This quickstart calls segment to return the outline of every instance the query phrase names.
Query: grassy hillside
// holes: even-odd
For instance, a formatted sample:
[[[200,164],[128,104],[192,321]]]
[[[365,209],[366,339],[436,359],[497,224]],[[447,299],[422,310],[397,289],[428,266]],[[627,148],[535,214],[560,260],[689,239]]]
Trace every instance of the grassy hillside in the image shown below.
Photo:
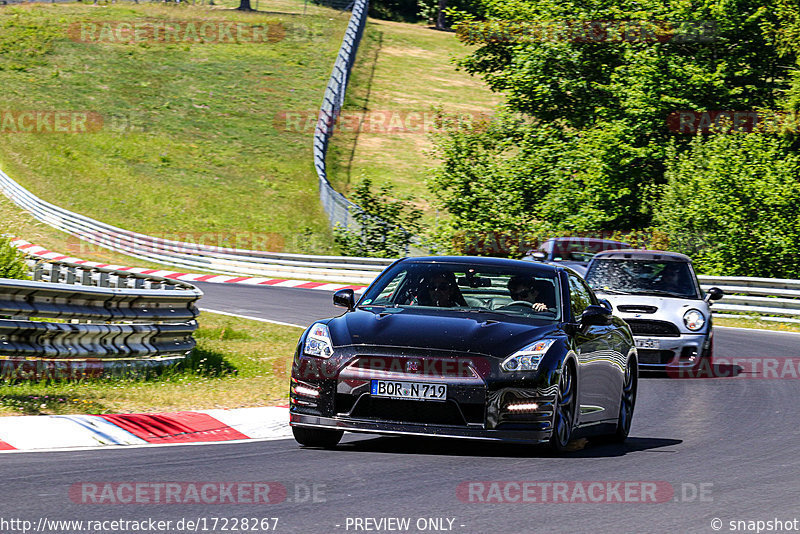
[[[466,55],[468,49],[451,33],[441,32],[425,26],[375,20],[370,19],[359,52],[359,62],[354,70],[346,106],[346,113],[363,117],[373,125],[356,133],[340,132],[335,135],[328,161],[330,169],[329,176],[336,187],[344,191],[356,184],[362,176],[371,176],[376,183],[393,183],[399,195],[414,195],[419,206],[431,217],[432,211],[425,182],[426,171],[437,162],[427,153],[432,147],[427,128],[420,128],[412,113],[431,115],[435,108],[466,119],[483,114],[492,114],[501,97],[490,92],[481,80],[456,69],[452,59]],[[388,117],[401,120],[409,131],[381,131],[380,125],[393,126]],[[383,123],[379,121],[381,112],[388,119]]]
[[[67,208],[128,229],[158,235],[181,233],[215,233],[230,241],[239,237],[262,243],[275,250],[330,252],[328,225],[318,202],[316,178],[310,158],[311,134],[277,128],[274,119],[280,111],[314,109],[318,105],[349,14],[313,6],[302,16],[303,1],[283,0],[269,3],[270,13],[243,14],[224,7],[148,4],[118,4],[98,7],[80,4],[31,5],[0,7],[0,85],[3,95],[3,109],[13,117],[27,111],[89,112],[103,121],[99,130],[87,133],[20,133],[7,126],[0,138],[0,168],[40,197]],[[136,23],[144,21],[239,22],[282,27],[283,35],[271,42],[219,43],[177,42],[83,42],[68,31],[80,22]]]

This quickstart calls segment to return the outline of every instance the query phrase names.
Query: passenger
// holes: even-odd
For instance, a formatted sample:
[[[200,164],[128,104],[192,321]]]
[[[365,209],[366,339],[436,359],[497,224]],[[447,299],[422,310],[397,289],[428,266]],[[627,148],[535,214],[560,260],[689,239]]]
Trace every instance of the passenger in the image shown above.
[[[511,297],[514,301],[527,302],[532,304],[532,309],[536,311],[548,311],[547,305],[542,302],[538,302],[539,292],[536,288],[536,282],[533,277],[524,275],[516,275],[511,277],[507,285]]]
[[[449,307],[466,306],[466,303],[458,287],[453,273],[442,271],[433,274],[426,280],[424,290],[420,293],[419,304],[428,306],[445,307]]]

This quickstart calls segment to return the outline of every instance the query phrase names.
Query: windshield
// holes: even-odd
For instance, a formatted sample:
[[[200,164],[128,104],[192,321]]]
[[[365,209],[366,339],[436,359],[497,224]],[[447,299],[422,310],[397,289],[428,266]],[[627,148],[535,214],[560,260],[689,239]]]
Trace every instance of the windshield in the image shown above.
[[[537,270],[499,266],[472,265],[468,264],[408,262],[399,264],[383,276],[377,284],[370,288],[359,303],[360,307],[414,308],[436,310],[446,309],[467,312],[482,312],[531,317],[547,320],[560,320],[559,285],[555,272],[543,274]]]
[[[586,275],[586,280],[593,289],[599,292],[629,294],[646,294],[678,297],[683,298],[700,298],[692,271],[689,263],[672,261],[666,262],[643,260],[634,260],[602,259],[594,261]]]

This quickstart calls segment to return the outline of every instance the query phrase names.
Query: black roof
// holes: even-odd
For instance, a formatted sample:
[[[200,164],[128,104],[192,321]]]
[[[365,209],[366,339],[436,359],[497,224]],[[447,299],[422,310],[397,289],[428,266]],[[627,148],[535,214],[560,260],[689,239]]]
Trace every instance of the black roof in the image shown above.
[[[611,250],[598,253],[591,259],[612,259],[617,260],[628,259],[658,261],[667,261],[691,263],[691,259],[686,255],[674,252],[654,250],[628,249],[621,249],[619,250]]]
[[[404,258],[401,262],[409,262],[439,264],[447,264],[464,263],[482,266],[492,266],[518,268],[524,268],[530,270],[551,274],[561,269],[561,267],[549,265],[544,263],[533,262],[514,259],[479,256],[428,256],[426,257],[412,257]]]

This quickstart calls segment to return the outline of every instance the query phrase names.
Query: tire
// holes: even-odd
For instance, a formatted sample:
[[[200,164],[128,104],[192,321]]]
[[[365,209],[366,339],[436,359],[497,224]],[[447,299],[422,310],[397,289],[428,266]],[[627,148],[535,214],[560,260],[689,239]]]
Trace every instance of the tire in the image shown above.
[[[615,433],[610,436],[612,442],[617,443],[624,443],[627,438],[629,433],[634,412],[636,397],[638,386],[638,372],[633,358],[630,358],[626,367],[622,389],[620,403],[620,409]]]
[[[553,432],[549,444],[550,449],[555,452],[560,453],[566,452],[571,439],[575,417],[577,402],[577,388],[576,375],[573,367],[570,363],[565,363],[561,372],[558,387],[558,391],[554,407],[555,415],[554,413]]]
[[[335,448],[343,436],[343,431],[332,430],[313,428],[299,427],[293,426],[292,430],[295,440],[301,445],[306,447],[325,448]]]

